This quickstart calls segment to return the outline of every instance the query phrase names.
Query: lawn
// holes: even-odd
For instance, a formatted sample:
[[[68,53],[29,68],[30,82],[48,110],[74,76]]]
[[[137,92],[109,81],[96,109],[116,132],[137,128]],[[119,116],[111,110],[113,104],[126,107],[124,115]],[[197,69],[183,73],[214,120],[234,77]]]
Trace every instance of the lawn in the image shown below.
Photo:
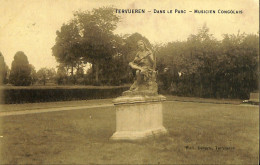
[[[165,102],[163,107],[164,125],[169,132],[169,135],[158,138],[152,138],[142,142],[113,142],[109,141],[110,136],[115,132],[115,112],[113,107],[101,108],[96,108],[84,110],[65,111],[2,117],[0,119],[1,124],[0,135],[1,155],[0,159],[2,164],[159,164],[254,164],[258,164],[259,142],[259,113],[258,106],[225,104],[200,103],[196,102]],[[215,145],[219,148],[217,151]]]

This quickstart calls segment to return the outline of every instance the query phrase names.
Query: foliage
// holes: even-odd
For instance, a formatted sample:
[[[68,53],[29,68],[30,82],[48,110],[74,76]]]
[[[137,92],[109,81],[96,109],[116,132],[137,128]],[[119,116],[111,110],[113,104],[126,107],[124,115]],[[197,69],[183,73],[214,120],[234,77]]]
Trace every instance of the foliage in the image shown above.
[[[177,42],[172,42],[162,46],[158,46],[158,62],[157,66],[159,73],[159,81],[161,89],[169,92],[175,94],[187,96],[210,97],[233,98],[249,98],[249,93],[257,89],[258,75],[258,55],[259,51],[258,44],[259,46],[258,36],[252,34],[248,35],[244,34],[230,35],[225,34],[223,40],[218,41],[209,33],[209,29],[205,26],[203,26],[196,35],[190,35],[187,41]]]
[[[8,77],[7,79],[9,69],[4,60],[4,58],[1,52],[0,53],[0,85],[2,84],[6,84],[8,81]]]
[[[26,55],[22,51],[18,51],[15,55],[12,64],[10,74],[10,83],[16,86],[28,86],[30,85],[32,81],[31,72],[32,68],[31,65],[30,65]]]
[[[44,84],[42,85],[45,85],[47,81],[54,81],[56,77],[56,72],[54,68],[50,68],[50,69],[45,67],[45,68],[38,69],[40,70],[37,72],[37,77],[39,82],[42,83]]]
[[[65,67],[61,65],[59,65],[58,68],[56,77],[56,81],[58,85],[61,85],[64,84],[62,85],[66,84],[67,80],[67,73]]]
[[[37,73],[34,66],[30,64],[31,70],[31,75],[30,73],[31,81],[31,85],[34,85],[38,80]]]
[[[58,62],[62,64],[71,66],[71,76],[73,79],[73,68],[82,64],[88,62],[92,64],[95,75],[96,83],[99,84],[99,73],[103,63],[110,59],[112,55],[114,55],[118,46],[117,42],[117,37],[113,33],[119,20],[118,16],[113,13],[114,9],[109,7],[102,7],[104,8],[94,9],[90,12],[88,11],[84,12],[80,11],[75,12],[74,17],[69,23],[62,26],[60,31],[57,31],[57,35],[56,42],[53,48],[52,47],[53,54]],[[83,69],[78,68],[78,72]]]
[[[3,100],[0,100],[0,103],[11,104],[29,103],[42,102],[66,101],[76,100],[97,99],[101,99],[117,97],[121,95],[123,91],[125,91],[129,89],[129,87],[98,87],[94,88],[84,87],[56,87],[58,86],[51,87],[45,86],[45,88],[37,86],[35,87],[31,86],[29,87],[4,88],[0,90],[4,91],[4,95]]]
[[[164,44],[151,45],[148,39],[138,33],[126,34],[121,36],[113,34],[119,21],[119,17],[113,13],[114,9],[110,7],[104,7],[90,11],[79,11],[75,12],[74,17],[69,23],[62,25],[61,29],[57,33],[56,42],[52,49],[53,55],[60,64],[56,79],[59,84],[66,84],[71,83],[75,84],[106,85],[118,85],[132,82],[135,74],[127,64],[133,60],[136,54],[137,48],[136,44],[138,40],[144,40],[149,48],[153,50],[157,62],[158,78],[158,82],[161,91],[167,91],[168,93],[186,96],[234,98],[248,98],[250,93],[258,88],[258,71],[259,35],[250,34],[224,35],[222,40],[218,40],[210,33],[206,25],[199,29],[198,33],[190,35],[186,41],[177,41]],[[91,68],[84,75],[84,67],[87,63],[91,64]]]
[[[52,49],[53,55],[60,64],[61,69],[64,73],[64,68],[69,68],[71,74],[64,75],[66,74],[60,72],[57,77],[57,80],[59,84],[74,82],[72,84],[118,85],[131,82],[133,78],[132,72],[128,65],[129,62],[133,60],[136,53],[137,48],[136,44],[138,40],[144,40],[151,49],[152,46],[148,40],[139,33],[130,34],[122,36],[116,35],[114,34],[114,30],[116,29],[119,18],[114,12],[114,8],[108,7],[104,7],[102,8],[94,9],[91,11],[78,11],[74,13],[74,18],[68,23],[62,25],[61,30],[57,32],[56,42]],[[84,74],[84,67],[86,63],[91,63],[91,69],[86,76]]]
[[[62,64],[63,66],[67,66],[71,68],[71,74],[73,77],[74,69],[78,63],[81,63],[80,58],[81,52],[79,40],[80,37],[78,29],[74,23],[72,22],[68,23],[70,24],[63,24],[61,28],[61,30],[56,32],[57,37],[56,38],[56,42],[52,49],[53,54],[55,57],[58,63]]]

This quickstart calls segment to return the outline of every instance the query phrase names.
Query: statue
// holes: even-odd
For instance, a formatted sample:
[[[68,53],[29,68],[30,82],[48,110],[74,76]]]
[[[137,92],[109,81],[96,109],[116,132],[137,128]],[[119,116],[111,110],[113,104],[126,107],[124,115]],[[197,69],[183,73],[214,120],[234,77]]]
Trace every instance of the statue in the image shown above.
[[[147,138],[156,136],[160,136],[167,133],[167,131],[163,125],[163,106],[162,102],[167,99],[163,96],[158,94],[158,87],[156,82],[155,59],[151,50],[145,45],[144,41],[138,41],[138,51],[133,61],[129,63],[130,67],[136,71],[136,76],[134,82],[128,91],[123,92],[123,96],[118,97],[112,101],[114,102],[116,113],[116,132],[111,136],[110,140],[130,140],[128,141],[142,140]]]
[[[123,95],[158,95],[158,86],[156,82],[155,59],[153,54],[151,50],[148,48],[143,40],[139,40],[137,44],[138,44],[138,51],[135,58],[132,62],[129,63],[130,67],[136,70],[136,75],[134,83],[132,85],[129,90],[124,92]]]

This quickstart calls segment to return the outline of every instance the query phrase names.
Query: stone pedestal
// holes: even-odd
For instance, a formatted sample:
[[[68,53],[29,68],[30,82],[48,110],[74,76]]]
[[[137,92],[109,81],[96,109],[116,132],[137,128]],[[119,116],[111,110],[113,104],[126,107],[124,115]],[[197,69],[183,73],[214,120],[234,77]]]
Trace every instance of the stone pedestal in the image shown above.
[[[163,125],[162,102],[167,99],[161,95],[154,96],[122,96],[117,98],[113,101],[115,106],[116,112],[116,132],[112,135],[111,140],[140,140],[148,137],[157,135],[166,134],[167,132]]]

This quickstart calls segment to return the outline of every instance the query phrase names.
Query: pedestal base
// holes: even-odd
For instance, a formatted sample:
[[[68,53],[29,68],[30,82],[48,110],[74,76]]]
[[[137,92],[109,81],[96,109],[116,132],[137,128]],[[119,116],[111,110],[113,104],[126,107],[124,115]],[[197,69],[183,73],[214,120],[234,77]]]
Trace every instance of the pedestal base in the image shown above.
[[[110,139],[113,140],[127,140],[131,141],[138,140],[147,139],[145,138],[154,137],[160,136],[166,134],[167,134],[167,130],[163,127],[160,128],[151,130],[139,131],[122,131],[116,132],[112,135]]]
[[[144,139],[150,137],[162,135],[167,133],[167,130],[163,126],[162,103],[165,99],[165,97],[161,95],[155,96],[123,96],[116,99],[114,101],[116,112],[116,132],[112,135],[111,140],[139,140]]]

